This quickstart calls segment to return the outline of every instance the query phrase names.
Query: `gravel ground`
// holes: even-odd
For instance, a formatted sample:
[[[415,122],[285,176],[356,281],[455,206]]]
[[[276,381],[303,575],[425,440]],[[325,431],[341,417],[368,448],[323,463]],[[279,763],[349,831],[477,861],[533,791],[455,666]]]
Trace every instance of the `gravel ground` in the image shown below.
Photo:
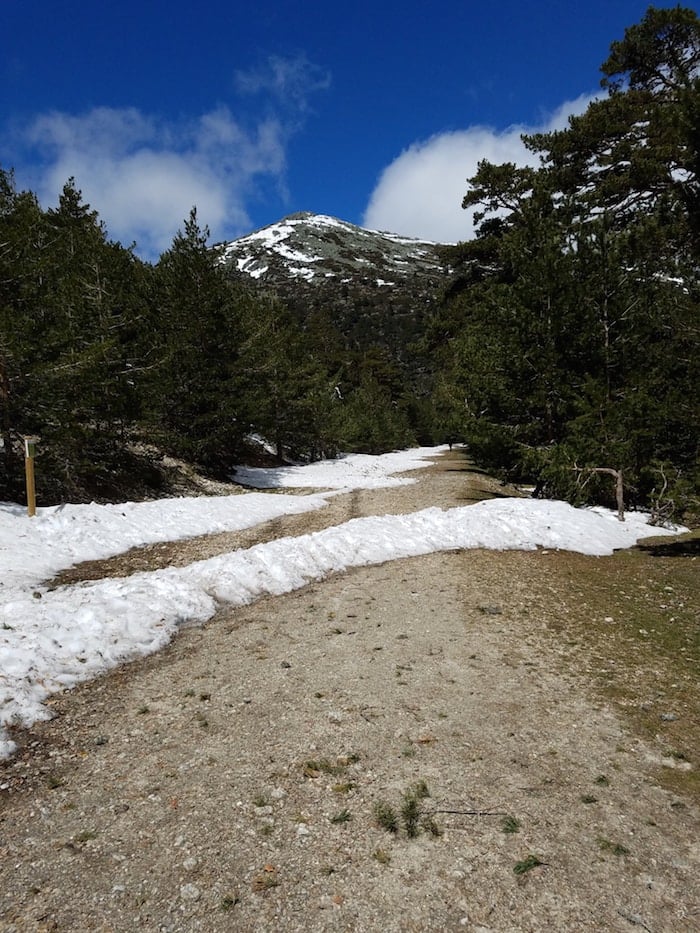
[[[639,655],[621,684],[660,726],[646,734],[599,685],[615,659],[616,643],[585,639],[587,620],[605,601],[589,587],[622,572],[615,560],[541,551],[525,553],[470,551],[420,557],[352,571],[287,596],[263,599],[245,609],[223,609],[206,627],[185,629],[167,650],[54,699],[55,718],[15,737],[21,751],[0,768],[0,929],[7,931],[431,931],[688,931],[700,929],[700,824],[697,797],[682,781],[694,769],[693,754],[663,756],[669,742],[690,736],[698,715],[691,672],[681,669],[674,684],[666,684],[665,668]],[[61,582],[189,561],[279,535],[298,534],[364,514],[413,511],[429,505],[454,506],[504,492],[489,478],[465,470],[463,455],[458,450],[416,475],[416,485],[338,496],[321,512],[275,521],[263,529],[144,549],[64,574]],[[642,577],[669,572],[659,558],[646,557]]]

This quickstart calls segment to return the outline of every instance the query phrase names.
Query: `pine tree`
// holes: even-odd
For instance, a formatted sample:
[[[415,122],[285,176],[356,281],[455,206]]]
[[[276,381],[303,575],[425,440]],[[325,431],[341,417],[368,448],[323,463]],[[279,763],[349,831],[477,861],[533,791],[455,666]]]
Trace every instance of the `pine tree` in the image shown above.
[[[174,453],[191,458],[214,471],[225,472],[239,448],[245,428],[239,417],[240,406],[237,363],[241,337],[239,319],[248,298],[241,290],[236,291],[227,279],[207,245],[209,230],[200,226],[194,207],[182,230],[178,232],[170,249],[160,257],[154,276],[157,328],[153,336],[152,354],[154,361],[148,388],[148,420],[157,437]]]
[[[643,499],[651,493],[649,476],[660,462],[679,475],[697,476],[699,396],[697,327],[698,287],[698,132],[692,116],[699,113],[700,24],[695,14],[684,9],[652,10],[612,48],[603,70],[609,97],[595,102],[564,131],[527,137],[525,143],[542,157],[540,170],[481,164],[463,203],[478,206],[479,239],[461,253],[461,265],[491,262],[477,305],[474,286],[461,336],[453,342],[465,388],[478,399],[479,413],[470,426],[482,449],[561,493],[576,493],[572,479],[577,467],[609,466],[623,471]],[[498,332],[489,338],[489,322]]]

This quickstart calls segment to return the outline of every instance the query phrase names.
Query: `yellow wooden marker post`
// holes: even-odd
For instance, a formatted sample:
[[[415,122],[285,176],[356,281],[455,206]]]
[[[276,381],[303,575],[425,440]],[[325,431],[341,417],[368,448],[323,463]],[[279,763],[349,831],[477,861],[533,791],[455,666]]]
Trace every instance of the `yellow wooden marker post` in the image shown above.
[[[29,518],[35,516],[36,512],[36,496],[35,485],[34,462],[36,451],[36,444],[39,438],[34,436],[25,436],[25,472],[26,480],[27,510]]]

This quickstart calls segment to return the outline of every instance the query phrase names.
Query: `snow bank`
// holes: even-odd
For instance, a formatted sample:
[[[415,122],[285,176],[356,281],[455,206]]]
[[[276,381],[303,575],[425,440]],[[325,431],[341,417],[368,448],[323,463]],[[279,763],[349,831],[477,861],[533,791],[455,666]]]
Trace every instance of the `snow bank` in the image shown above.
[[[305,536],[280,539],[190,565],[64,587],[51,591],[42,590],[38,582],[73,561],[115,554],[132,545],[248,526],[281,514],[324,506],[324,497],[252,494],[221,498],[199,498],[108,506],[77,506],[40,510],[38,518],[29,521],[17,506],[0,506],[0,557],[2,568],[0,599],[0,757],[14,749],[3,727],[13,723],[25,726],[50,715],[43,703],[50,694],[72,686],[120,663],[161,649],[183,624],[206,622],[221,603],[242,606],[264,595],[280,595],[347,569],[440,551],[470,548],[512,549],[559,548],[600,556],[630,545],[650,533],[645,516],[631,512],[621,524],[613,513],[598,509],[577,510],[565,503],[525,499],[499,499],[445,511],[435,507],[412,514],[364,517]],[[382,458],[356,459],[356,482],[379,481],[380,472],[391,482],[390,470],[415,468],[427,463],[404,455],[391,455],[379,465]],[[299,469],[293,485],[313,475],[313,466]],[[668,533],[655,527],[653,534]]]

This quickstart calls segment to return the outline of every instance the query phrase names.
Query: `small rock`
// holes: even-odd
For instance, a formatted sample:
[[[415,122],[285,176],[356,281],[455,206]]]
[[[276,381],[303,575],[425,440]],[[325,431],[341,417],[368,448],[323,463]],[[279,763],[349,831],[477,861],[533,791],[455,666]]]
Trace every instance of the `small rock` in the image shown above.
[[[683,771],[687,771],[691,770],[692,766],[689,762],[670,757],[665,757],[660,760],[663,767],[673,770]]]
[[[693,870],[689,862],[682,859],[677,858],[673,858],[670,863],[672,868],[677,870],[689,872]]]
[[[673,713],[663,713],[660,717],[662,721],[671,722],[677,721],[679,717]]]
[[[301,823],[302,824],[298,824],[296,831],[296,835],[300,837],[305,837],[311,835],[311,831],[309,829],[305,824]]]
[[[280,667],[284,669],[289,669],[293,665],[287,661],[282,661]]]
[[[196,901],[200,899],[201,895],[200,889],[195,884],[188,883],[180,887],[180,896],[183,900]]]
[[[197,867],[198,861],[195,857],[188,857],[183,863],[183,868],[187,871],[193,871]]]

